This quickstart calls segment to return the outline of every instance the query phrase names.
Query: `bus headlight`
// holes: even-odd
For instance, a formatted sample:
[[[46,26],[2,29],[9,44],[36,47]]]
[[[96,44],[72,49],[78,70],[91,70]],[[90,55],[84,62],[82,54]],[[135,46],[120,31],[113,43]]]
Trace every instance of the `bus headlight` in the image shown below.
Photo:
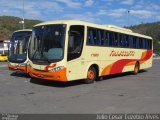
[[[64,68],[64,66],[59,66],[50,70],[51,72],[55,72]]]

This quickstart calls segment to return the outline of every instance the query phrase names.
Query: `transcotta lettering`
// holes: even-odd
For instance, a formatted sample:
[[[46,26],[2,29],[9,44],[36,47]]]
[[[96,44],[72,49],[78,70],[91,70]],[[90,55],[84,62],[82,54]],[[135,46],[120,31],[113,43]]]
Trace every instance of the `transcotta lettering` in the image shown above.
[[[135,52],[133,51],[118,51],[112,50],[110,54],[110,56],[134,56],[135,54]]]

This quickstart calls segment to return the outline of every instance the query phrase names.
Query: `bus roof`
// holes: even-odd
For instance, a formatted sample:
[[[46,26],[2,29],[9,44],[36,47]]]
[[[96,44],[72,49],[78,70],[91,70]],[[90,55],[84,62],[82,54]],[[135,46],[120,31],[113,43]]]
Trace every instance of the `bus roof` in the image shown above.
[[[118,32],[124,34],[131,35],[139,37],[142,37],[148,39],[152,39],[152,37],[140,34],[132,31],[132,30],[117,26],[113,25],[109,25],[108,23],[108,25],[104,24],[105,25],[101,24],[97,24],[84,21],[76,20],[55,20],[53,21],[43,22],[36,25],[33,27],[38,26],[46,25],[55,24],[63,24],[78,25],[82,25],[86,26],[93,27],[100,29],[102,29],[110,31]]]
[[[12,33],[18,32],[25,31],[32,31],[32,29],[20,29],[22,30],[17,30]]]

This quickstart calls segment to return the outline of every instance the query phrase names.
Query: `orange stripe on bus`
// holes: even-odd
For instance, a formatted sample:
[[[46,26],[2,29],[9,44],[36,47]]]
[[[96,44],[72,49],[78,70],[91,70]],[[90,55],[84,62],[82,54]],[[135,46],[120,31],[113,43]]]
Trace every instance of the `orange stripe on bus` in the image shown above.
[[[102,74],[101,72],[101,76],[108,75],[110,74],[110,70],[111,70],[113,64],[111,64],[109,65],[103,69]]]
[[[128,64],[125,65],[128,66],[135,65],[136,61],[131,61],[133,62],[129,62]]]
[[[21,66],[15,65],[17,66],[8,65],[8,68],[11,70],[19,70],[24,72],[27,73],[27,67],[25,66]]]
[[[117,61],[112,64],[109,65],[104,68],[101,74],[102,76],[111,74],[122,73],[123,68],[126,66],[134,65],[136,62],[137,61],[141,62],[139,63],[141,64],[150,59],[152,56],[153,51],[152,50],[148,50],[144,52],[143,52],[140,59],[122,59]]]
[[[144,59],[147,53],[147,51],[146,51],[142,53],[141,60]]]

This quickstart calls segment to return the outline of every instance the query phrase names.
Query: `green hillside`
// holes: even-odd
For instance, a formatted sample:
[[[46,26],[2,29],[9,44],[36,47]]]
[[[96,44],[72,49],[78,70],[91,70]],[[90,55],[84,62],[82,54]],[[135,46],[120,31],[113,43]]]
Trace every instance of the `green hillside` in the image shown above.
[[[22,24],[21,24],[18,22],[23,20],[22,19],[18,17],[8,16],[0,16],[0,40],[5,39],[6,39],[10,38],[13,32],[13,31],[17,30],[22,29]],[[32,26],[36,24],[42,22],[38,20],[33,20],[25,19],[25,28],[32,28]]]
[[[153,39],[154,51],[156,52],[160,51],[160,22],[156,22],[152,23],[148,23],[132,26],[128,28],[131,29],[135,32],[146,35],[151,36]]]
[[[160,50],[160,22],[156,22],[154,23],[148,23],[132,26],[129,27],[129,29],[131,29],[135,32],[142,34],[148,35],[152,37],[154,41],[154,51],[156,52]],[[19,24],[19,21],[23,20],[22,19],[18,17],[8,16],[0,16],[0,40],[3,39],[7,39],[11,37],[13,31],[17,30],[22,29],[22,24]],[[42,22],[38,20],[33,20],[25,19],[25,28],[32,28],[32,26],[36,24]]]

